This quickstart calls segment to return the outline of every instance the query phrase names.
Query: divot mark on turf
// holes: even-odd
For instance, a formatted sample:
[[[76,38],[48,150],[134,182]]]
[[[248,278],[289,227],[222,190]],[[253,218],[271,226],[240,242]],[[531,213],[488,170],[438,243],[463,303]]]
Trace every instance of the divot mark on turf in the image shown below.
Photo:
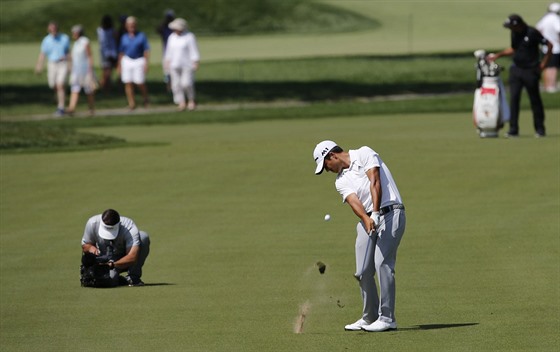
[[[294,333],[299,334],[303,333],[305,320],[309,313],[311,308],[311,304],[308,299],[307,301],[300,305],[298,315],[294,324]]]

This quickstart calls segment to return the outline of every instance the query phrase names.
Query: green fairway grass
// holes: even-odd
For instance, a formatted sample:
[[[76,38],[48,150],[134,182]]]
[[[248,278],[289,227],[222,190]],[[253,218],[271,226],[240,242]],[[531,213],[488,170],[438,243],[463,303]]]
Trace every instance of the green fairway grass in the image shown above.
[[[558,350],[560,255],[559,222],[559,120],[551,117],[547,122],[549,138],[533,139],[530,112],[524,110],[519,139],[478,139],[467,113],[369,115],[278,121],[164,126],[117,126],[82,128],[78,132],[108,135],[149,146],[50,154],[0,155],[0,347],[6,351],[155,351],[332,351],[378,349],[397,351],[554,351]],[[373,147],[391,168],[407,208],[407,229],[400,248],[397,269],[397,311],[399,331],[377,334],[343,332],[343,326],[359,318],[361,301],[354,273],[355,216],[334,190],[334,174],[315,176],[311,152],[316,143],[329,137],[348,149],[366,145]],[[111,206],[135,220],[151,237],[151,253],[144,268],[145,288],[89,289],[79,287],[80,241],[87,218]],[[299,307],[307,301],[311,306],[302,335],[292,333]],[[319,259],[328,265],[324,275],[320,275],[315,264]],[[327,212],[333,217],[328,223],[322,219]]]
[[[295,16],[263,9],[246,4],[285,5],[277,0],[141,1],[94,1],[86,4],[68,0],[4,0],[0,5],[2,28],[0,48],[0,351],[8,351],[408,351],[558,351],[560,347],[560,94],[542,94],[546,113],[547,138],[535,139],[527,94],[523,93],[520,138],[480,139],[473,126],[471,113],[475,76],[473,50],[499,50],[509,45],[509,32],[500,25],[510,13],[517,12],[533,25],[544,13],[549,1],[308,0]],[[391,168],[407,209],[407,228],[399,252],[396,275],[398,331],[384,333],[344,332],[343,326],[360,318],[362,303],[354,272],[355,216],[334,189],[335,174],[313,175],[312,148],[322,139],[333,139],[347,149],[369,144]],[[32,74],[47,21],[56,16],[66,33],[74,23],[83,23],[92,41],[97,71],[99,62],[94,30],[101,12],[109,8],[116,12],[126,7],[139,16],[140,28],[149,34],[152,47],[150,70],[147,77],[152,108],[133,114],[110,114],[126,106],[123,87],[96,94],[98,116],[50,118],[56,104],[43,76]],[[110,207],[135,220],[140,229],[151,234],[151,252],[144,269],[145,288],[83,289],[79,284],[80,242],[87,218]],[[173,7],[188,19],[198,37],[202,60],[196,83],[199,109],[192,113],[176,113],[162,79],[161,46],[154,27],[166,7]],[[309,307],[302,334],[294,334],[294,325],[302,305]],[[328,266],[322,276],[315,265],[319,260]],[[80,114],[86,107],[83,95],[78,108]],[[507,68],[511,61],[505,57],[498,62]]]

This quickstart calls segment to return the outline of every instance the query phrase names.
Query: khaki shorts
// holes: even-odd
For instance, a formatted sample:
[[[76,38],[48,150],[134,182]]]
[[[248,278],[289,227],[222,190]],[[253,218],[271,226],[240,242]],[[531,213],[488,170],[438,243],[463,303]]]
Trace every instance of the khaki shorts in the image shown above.
[[[48,84],[50,88],[55,88],[55,86],[64,86],[67,79],[68,69],[68,61],[60,61],[58,62],[48,62],[47,70]]]

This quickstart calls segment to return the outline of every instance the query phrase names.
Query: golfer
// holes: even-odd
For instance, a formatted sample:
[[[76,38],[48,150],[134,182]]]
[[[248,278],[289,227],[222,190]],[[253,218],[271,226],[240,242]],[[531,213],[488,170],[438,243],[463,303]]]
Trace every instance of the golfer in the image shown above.
[[[345,326],[345,330],[378,332],[397,329],[395,314],[395,269],[397,250],[405,230],[406,219],[404,207],[398,189],[388,168],[375,151],[366,146],[346,152],[333,141],[325,140],[316,145],[313,154],[316,165],[315,174],[319,175],[326,170],[337,174],[335,185],[344,202],[348,204],[360,220],[356,229],[357,235],[355,245],[356,269],[355,277],[359,282],[363,304],[363,312],[361,318],[354,323]],[[374,276],[377,271],[380,291],[378,295]]]

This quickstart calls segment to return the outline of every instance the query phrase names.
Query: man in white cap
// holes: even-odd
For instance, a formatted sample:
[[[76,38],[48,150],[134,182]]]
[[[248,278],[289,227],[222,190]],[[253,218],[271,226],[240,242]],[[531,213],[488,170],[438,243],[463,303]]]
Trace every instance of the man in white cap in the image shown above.
[[[552,43],[552,55],[550,59],[547,63],[543,71],[543,78],[544,88],[547,93],[553,93],[557,92],[557,72],[560,65],[560,3],[554,2],[549,5],[547,13],[540,19],[536,26],[536,27],[549,42]],[[543,46],[542,50],[545,55],[548,50],[548,46]]]
[[[141,279],[142,273],[142,268],[149,253],[150,245],[150,240],[148,234],[143,231],[139,231],[133,220],[120,215],[116,210],[108,209],[102,213],[91,217],[87,222],[82,240],[82,249],[84,254],[92,254],[96,256],[97,260],[97,265],[105,265],[109,267],[111,279],[118,285],[121,272],[128,271],[128,275],[124,278],[129,286],[143,286],[144,284]]]
[[[366,146],[346,152],[333,141],[325,140],[316,145],[313,154],[316,165],[315,174],[319,175],[326,170],[337,174],[335,185],[344,202],[348,204],[360,220],[356,229],[357,235],[355,245],[356,267],[355,277],[359,282],[363,304],[363,312],[361,318],[354,323],[345,326],[345,330],[378,332],[397,329],[395,314],[395,269],[397,250],[405,230],[406,220],[404,206],[395,182],[388,168],[375,151]],[[377,271],[380,291],[378,296],[374,275]]]

